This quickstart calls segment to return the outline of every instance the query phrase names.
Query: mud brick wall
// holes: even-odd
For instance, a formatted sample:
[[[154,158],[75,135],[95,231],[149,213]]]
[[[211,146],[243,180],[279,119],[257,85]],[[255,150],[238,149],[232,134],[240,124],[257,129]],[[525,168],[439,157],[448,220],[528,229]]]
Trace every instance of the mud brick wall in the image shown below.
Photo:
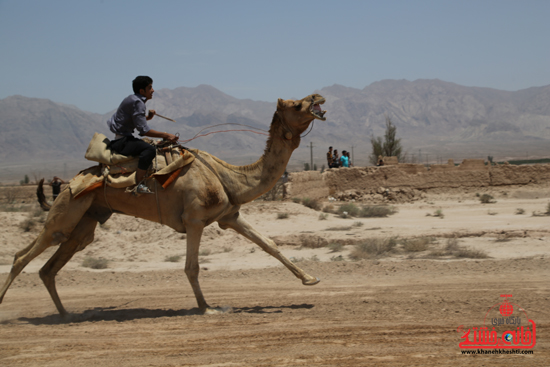
[[[298,172],[289,174],[289,197],[325,198],[336,193],[354,190],[365,193],[376,193],[380,188],[425,190],[441,188],[469,188],[514,185],[541,184],[550,182],[550,164],[517,166],[507,164],[495,166],[486,165],[482,159],[467,159],[456,167],[452,161],[444,165],[432,165],[428,170],[423,164],[401,164],[378,167],[360,167],[329,169],[322,174],[316,171]]]

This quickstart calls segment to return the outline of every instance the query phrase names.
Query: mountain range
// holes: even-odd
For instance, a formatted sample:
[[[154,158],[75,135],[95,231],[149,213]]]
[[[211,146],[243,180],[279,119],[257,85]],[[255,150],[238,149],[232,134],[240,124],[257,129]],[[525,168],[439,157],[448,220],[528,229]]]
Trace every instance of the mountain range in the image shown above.
[[[489,155],[500,157],[548,156],[547,149],[550,138],[550,86],[536,87],[511,92],[487,88],[463,86],[439,80],[421,80],[416,81],[398,80],[385,80],[373,83],[361,89],[335,85],[314,91],[326,97],[327,122],[316,121],[311,131],[302,141],[301,147],[296,150],[289,165],[299,167],[310,159],[309,147],[313,144],[315,164],[324,165],[324,154],[329,144],[340,150],[353,150],[355,165],[366,164],[371,147],[370,137],[384,135],[386,116],[397,128],[397,134],[409,156],[434,161],[436,157],[442,159],[485,158]],[[115,110],[102,114],[87,112],[72,106],[43,99],[11,96],[0,100],[0,167],[24,167],[34,164],[40,167],[56,162],[85,164],[83,157],[91,137],[95,131],[111,136],[105,122]],[[182,140],[190,139],[199,133],[203,134],[214,131],[268,129],[276,106],[276,101],[268,102],[234,98],[207,84],[192,88],[161,89],[156,91],[153,99],[146,104],[161,114],[176,119],[175,123],[155,117],[150,123],[154,129],[180,134]],[[261,155],[265,146],[266,136],[241,131],[216,133],[192,140],[184,145],[205,150],[231,163],[244,164],[252,162]],[[205,127],[223,124],[231,125],[216,126],[201,132]]]

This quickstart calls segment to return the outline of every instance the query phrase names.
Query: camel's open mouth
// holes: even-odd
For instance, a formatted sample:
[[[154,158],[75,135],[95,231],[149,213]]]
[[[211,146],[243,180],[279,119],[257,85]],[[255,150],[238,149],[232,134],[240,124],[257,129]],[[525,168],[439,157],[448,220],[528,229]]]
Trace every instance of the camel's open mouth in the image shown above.
[[[327,120],[326,119],[324,116],[324,115],[327,111],[321,109],[320,104],[322,104],[326,101],[324,99],[316,103],[312,104],[310,108],[310,111],[314,117],[323,121]]]

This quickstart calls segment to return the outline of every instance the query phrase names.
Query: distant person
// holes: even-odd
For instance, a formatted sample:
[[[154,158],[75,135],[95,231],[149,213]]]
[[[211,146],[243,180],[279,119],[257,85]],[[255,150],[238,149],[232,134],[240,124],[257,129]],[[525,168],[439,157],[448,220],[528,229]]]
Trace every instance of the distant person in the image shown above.
[[[349,167],[349,159],[346,153],[348,152],[344,150],[343,152],[342,150],[342,156],[340,158],[341,163],[341,167]]]
[[[330,146],[328,151],[326,155],[327,157],[327,163],[329,168],[331,167],[333,160],[333,153],[332,155],[333,148],[334,147]]]
[[[334,168],[338,168],[340,166],[340,162],[338,152],[338,150],[334,149],[333,154],[333,161],[331,166],[329,167]]]
[[[155,147],[148,143],[133,136],[134,129],[139,130],[139,135],[144,136],[158,138],[162,138],[174,143],[178,140],[177,136],[169,133],[157,131],[152,129],[148,126],[147,121],[152,119],[156,115],[156,110],[149,110],[147,116],[145,103],[152,98],[154,92],[152,78],[145,76],[138,76],[133,80],[132,85],[134,93],[123,100],[117,110],[107,122],[109,128],[115,135],[115,140],[112,140],[110,147],[112,151],[128,156],[139,156],[138,167],[136,174],[136,193],[153,193],[146,185],[144,180],[146,172],[156,155]]]
[[[349,151],[346,151],[346,155],[348,159],[348,167],[352,167],[353,166],[350,155]]]
[[[378,158],[378,160],[376,166],[383,166],[384,164],[383,157],[380,155]]]
[[[61,189],[61,185],[67,183],[55,175],[54,177],[50,183],[49,184],[52,188],[52,192],[54,202],[60,193]]]

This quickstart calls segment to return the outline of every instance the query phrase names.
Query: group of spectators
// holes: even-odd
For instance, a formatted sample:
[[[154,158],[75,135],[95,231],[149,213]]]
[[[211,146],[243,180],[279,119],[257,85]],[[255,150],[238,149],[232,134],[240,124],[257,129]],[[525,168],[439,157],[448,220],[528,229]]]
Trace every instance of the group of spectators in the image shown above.
[[[328,166],[329,168],[350,167],[352,166],[351,159],[348,151],[343,150],[341,156],[338,155],[338,150],[334,149],[334,151],[332,146],[330,146],[328,151],[327,154],[327,160]]]

